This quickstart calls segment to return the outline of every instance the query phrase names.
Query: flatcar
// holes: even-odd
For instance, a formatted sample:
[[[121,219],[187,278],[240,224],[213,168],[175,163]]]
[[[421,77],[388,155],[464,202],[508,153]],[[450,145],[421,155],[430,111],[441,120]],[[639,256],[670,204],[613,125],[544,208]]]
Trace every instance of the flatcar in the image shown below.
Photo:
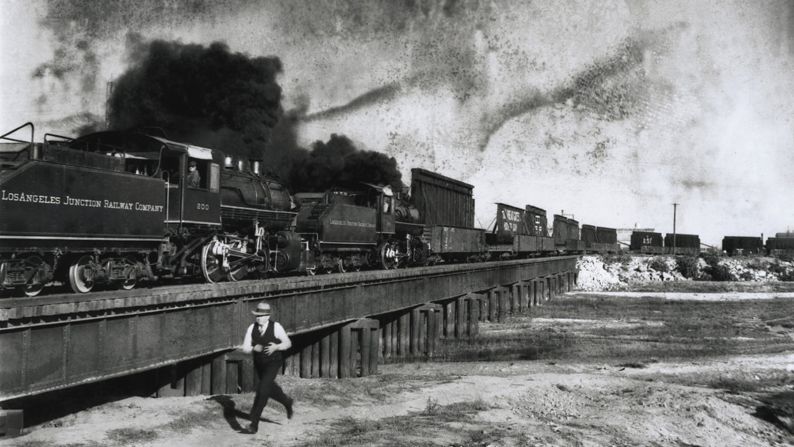
[[[533,256],[555,252],[554,240],[547,235],[546,220],[546,211],[528,204],[524,209],[497,202],[497,213],[491,233],[486,234],[486,242],[490,253],[496,256],[509,258]]]

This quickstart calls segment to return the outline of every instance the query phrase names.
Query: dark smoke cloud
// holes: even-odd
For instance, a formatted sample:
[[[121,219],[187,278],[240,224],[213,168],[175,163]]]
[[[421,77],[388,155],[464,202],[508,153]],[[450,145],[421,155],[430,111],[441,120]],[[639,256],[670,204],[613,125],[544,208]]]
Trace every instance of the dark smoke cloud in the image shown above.
[[[281,89],[275,78],[282,70],[281,61],[275,57],[249,57],[240,53],[232,53],[225,44],[217,42],[207,46],[157,40],[147,43],[133,40],[131,51],[132,67],[120,77],[114,86],[110,101],[110,128],[159,127],[166,129],[170,138],[221,149],[230,154],[252,159],[263,159],[265,143],[269,140],[271,128],[275,126],[282,114],[281,103]]]
[[[294,191],[302,192],[324,191],[332,187],[355,188],[361,188],[361,182],[383,185],[390,185],[398,190],[402,187],[401,174],[397,168],[396,160],[378,152],[358,150],[350,139],[344,136],[332,134],[328,142],[317,141],[313,144],[311,152],[304,152],[301,157],[294,162],[288,182]]]

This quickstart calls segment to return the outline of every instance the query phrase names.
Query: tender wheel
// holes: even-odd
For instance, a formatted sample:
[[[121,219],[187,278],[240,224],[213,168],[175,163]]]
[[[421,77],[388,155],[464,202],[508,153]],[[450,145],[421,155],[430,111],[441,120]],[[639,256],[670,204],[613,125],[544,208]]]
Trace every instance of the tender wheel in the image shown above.
[[[25,295],[29,297],[37,296],[43,289],[46,281],[45,277],[47,276],[45,272],[50,268],[39,256],[31,256],[25,259],[26,268],[33,270],[33,272],[27,281],[27,283],[22,288]]]
[[[397,268],[398,260],[397,256],[397,252],[389,243],[383,243],[379,246],[378,251],[379,261],[381,268],[386,269],[392,269]]]
[[[84,255],[75,261],[69,268],[68,277],[71,288],[75,293],[86,293],[91,291],[95,283],[95,267],[90,255]]]
[[[125,290],[129,290],[133,289],[137,285],[138,279],[137,273],[136,264],[134,260],[129,260],[126,269],[126,279],[121,282],[120,285],[121,289]]]
[[[214,252],[222,250],[218,241],[212,240],[202,248],[200,263],[203,275],[207,282],[214,283],[221,281],[227,276],[222,267],[222,254],[217,256]]]

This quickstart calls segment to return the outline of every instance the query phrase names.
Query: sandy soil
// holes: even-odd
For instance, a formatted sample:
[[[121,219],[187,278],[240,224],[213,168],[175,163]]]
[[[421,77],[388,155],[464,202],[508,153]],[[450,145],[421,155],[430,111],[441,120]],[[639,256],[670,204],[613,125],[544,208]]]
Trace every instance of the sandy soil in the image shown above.
[[[794,445],[794,351],[787,337],[794,341],[794,326],[782,315],[783,324],[769,324],[760,333],[779,341],[777,351],[748,355],[719,351],[719,355],[662,359],[642,357],[632,361],[619,361],[606,354],[584,359],[546,357],[539,360],[509,360],[482,362],[450,362],[382,365],[378,376],[341,380],[278,378],[285,390],[296,398],[296,416],[288,421],[282,408],[273,402],[266,409],[259,433],[252,436],[237,432],[252,401],[252,394],[207,397],[159,398],[130,397],[29,428],[24,436],[0,442],[4,446],[92,446],[96,445],[207,446],[268,445],[470,445],[475,446],[547,445],[598,446],[602,445],[747,446]],[[640,339],[672,325],[662,319],[628,318],[621,314],[586,317],[565,313],[566,296],[541,308],[545,312],[500,324],[483,324],[483,339],[504,339],[529,328],[552,337],[597,331],[623,331]],[[773,298],[794,301],[774,294],[707,298],[731,300]],[[613,300],[615,294],[575,295],[579,300]],[[701,299],[700,294],[675,294],[674,300]],[[742,343],[741,337],[732,336],[732,343]],[[586,337],[572,341],[586,344]],[[749,314],[747,321],[759,318]]]

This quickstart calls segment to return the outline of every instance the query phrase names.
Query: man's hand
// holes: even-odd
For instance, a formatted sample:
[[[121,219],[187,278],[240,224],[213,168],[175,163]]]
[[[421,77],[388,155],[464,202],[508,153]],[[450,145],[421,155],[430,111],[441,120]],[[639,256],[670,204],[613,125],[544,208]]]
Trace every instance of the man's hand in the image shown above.
[[[258,344],[253,347],[253,351],[259,353],[257,352],[261,352],[265,349],[263,345]]]
[[[272,342],[271,341],[264,349],[266,354],[271,355],[279,350],[279,345]]]

